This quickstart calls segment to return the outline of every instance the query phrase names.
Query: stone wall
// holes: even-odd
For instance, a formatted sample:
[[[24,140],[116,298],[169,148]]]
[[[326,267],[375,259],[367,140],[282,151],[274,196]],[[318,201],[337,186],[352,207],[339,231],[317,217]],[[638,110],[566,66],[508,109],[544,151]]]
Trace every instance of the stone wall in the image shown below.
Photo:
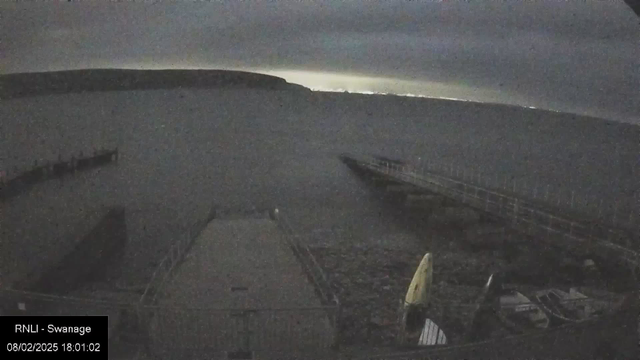
[[[127,240],[127,233],[124,207],[100,209],[95,216],[90,216],[78,225],[78,232],[74,232],[68,236],[77,236],[77,244],[64,257],[46,266],[37,267],[33,275],[22,281],[18,288],[29,291],[48,294],[64,294],[81,287],[84,283],[104,278],[111,263],[124,252]]]

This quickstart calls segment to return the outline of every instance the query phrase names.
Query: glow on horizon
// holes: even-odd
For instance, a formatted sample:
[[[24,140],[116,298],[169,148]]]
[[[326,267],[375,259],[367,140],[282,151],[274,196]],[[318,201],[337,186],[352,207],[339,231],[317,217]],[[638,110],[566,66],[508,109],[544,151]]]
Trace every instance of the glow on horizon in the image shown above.
[[[174,69],[195,70],[217,70],[246,71],[281,77],[288,82],[304,86],[313,91],[330,92],[343,92],[372,95],[389,95],[409,97],[438,99],[469,102],[497,102],[494,96],[489,96],[494,100],[485,100],[472,96],[466,97],[454,96],[454,93],[476,91],[469,87],[458,85],[433,82],[426,82],[360,75],[316,71],[296,70],[269,70],[250,68],[240,68],[210,65],[178,64],[174,63],[170,65],[158,63],[129,63],[119,68],[127,69],[148,70],[170,70]],[[410,92],[404,92],[400,89],[414,90]],[[486,88],[483,92],[494,92]],[[386,91],[379,89],[384,87]],[[443,92],[447,94],[438,94]]]
[[[388,95],[406,97],[425,98],[434,99],[438,99],[469,102],[470,100],[459,98],[452,97],[421,95],[422,94],[404,93],[380,92],[362,90],[364,91],[350,91],[346,89],[342,88],[330,88],[314,87],[310,87],[310,90],[320,92],[343,92],[356,94],[379,95]]]
[[[464,85],[438,82],[409,80],[379,77],[365,75],[305,70],[268,70],[253,68],[240,68],[209,64],[199,64],[175,62],[167,64],[152,62],[128,62],[117,68],[121,69],[144,70],[220,70],[253,72],[280,77],[288,82],[304,86],[313,91],[330,92],[343,92],[372,95],[387,95],[469,102],[508,104],[533,109],[539,108],[529,105],[523,105],[529,101],[513,101],[515,96],[506,94],[492,89],[478,89]],[[105,64],[105,66],[95,66],[92,68],[114,68]],[[64,68],[47,70],[50,71],[68,70]],[[558,111],[549,109],[549,111]]]
[[[220,70],[253,72],[280,77],[291,83],[301,85],[313,91],[330,92],[345,92],[358,94],[379,95],[388,95],[479,103],[502,104],[532,109],[542,109],[555,112],[565,112],[595,116],[610,117],[616,117],[612,114],[591,114],[571,108],[553,109],[546,106],[532,105],[532,99],[524,98],[517,93],[507,92],[503,89],[477,88],[465,84],[399,79],[358,74],[305,70],[284,70],[278,69],[270,70],[258,68],[242,67],[233,67],[221,65],[177,61],[165,63],[138,61],[134,62],[125,62],[120,66],[114,68],[112,63],[102,65],[98,63],[93,66],[84,68],[108,68],[144,70]],[[51,68],[46,71],[68,70],[68,68]]]
[[[463,84],[449,83],[430,81],[421,81],[369,76],[365,75],[310,71],[290,70],[274,70],[250,69],[249,71],[280,77],[291,83],[302,85],[314,91],[335,92],[343,92],[363,94],[391,95],[409,97],[437,99],[468,102],[505,104],[519,106],[527,108],[533,108],[526,99],[521,98],[515,94],[508,93],[502,90],[486,88],[477,88]]]

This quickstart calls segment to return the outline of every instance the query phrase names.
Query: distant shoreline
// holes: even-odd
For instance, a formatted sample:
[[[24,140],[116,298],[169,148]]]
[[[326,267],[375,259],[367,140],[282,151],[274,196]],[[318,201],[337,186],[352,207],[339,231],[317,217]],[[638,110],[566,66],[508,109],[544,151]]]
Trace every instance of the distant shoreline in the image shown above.
[[[300,85],[288,83],[285,79],[269,75],[239,71],[217,70],[139,70],[117,69],[88,69],[84,70],[76,70],[45,72],[5,74],[0,76],[0,99],[10,99],[58,94],[111,91],[142,90],[173,89],[186,87],[191,88],[243,88],[273,90],[309,90]]]
[[[286,82],[285,78],[246,71],[224,70],[175,70],[171,69],[153,70],[118,69],[83,69],[46,72],[0,74],[0,100],[7,100],[52,95],[75,94],[93,92],[104,92],[142,90],[166,90],[187,88],[196,89],[241,89],[291,91],[301,91],[330,97],[338,95],[358,98],[363,97],[380,96],[395,98],[401,101],[423,101],[427,100],[458,103],[462,106],[496,107],[541,113],[556,113],[570,116],[576,120],[604,122],[610,125],[636,128],[640,125],[621,119],[614,119],[549,109],[528,107],[512,104],[423,96],[411,96],[387,93],[369,93],[323,90],[313,90],[298,84]]]
[[[526,112],[535,113],[540,115],[548,113],[563,117],[563,121],[588,122],[592,124],[604,124],[615,127],[633,130],[637,131],[640,125],[619,119],[611,119],[589,115],[549,109],[539,108],[535,108],[512,104],[493,102],[486,102],[471,100],[445,98],[424,96],[409,96],[397,94],[365,93],[342,91],[313,90],[313,94],[329,97],[334,97],[339,96],[343,98],[360,98],[381,97],[397,99],[395,101],[414,102],[423,102],[428,101],[438,103],[456,103],[460,107],[465,107],[472,111],[475,107],[490,108],[520,112]]]

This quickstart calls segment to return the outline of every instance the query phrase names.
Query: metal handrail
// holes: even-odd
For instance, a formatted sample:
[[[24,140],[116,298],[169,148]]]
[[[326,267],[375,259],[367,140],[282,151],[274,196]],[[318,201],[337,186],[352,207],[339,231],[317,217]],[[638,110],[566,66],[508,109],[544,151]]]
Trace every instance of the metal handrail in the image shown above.
[[[338,298],[331,290],[330,284],[320,265],[316,261],[315,257],[306,246],[303,245],[298,241],[294,231],[286,219],[282,218],[281,214],[279,221],[282,224],[285,231],[288,242],[298,251],[303,251],[305,252],[304,256],[311,261],[310,267],[305,264],[304,265],[310,273],[316,286],[322,294],[323,300],[328,303],[332,302],[336,305],[339,304]],[[316,279],[313,269],[320,275],[320,279]]]
[[[541,187],[539,194],[537,185],[523,189],[521,184],[517,188],[515,179],[510,180],[509,187],[506,180],[502,182],[497,174],[482,173],[475,170],[468,171],[452,164],[442,165],[427,160],[426,164],[422,161],[420,169],[435,174],[439,173],[446,174],[450,172],[452,179],[455,171],[456,175],[462,175],[462,180],[471,179],[480,182],[482,178],[493,190],[502,188],[505,192],[526,200],[538,206],[555,208],[564,203],[568,206],[561,209],[563,213],[575,218],[588,218],[599,223],[600,225],[616,229],[622,229],[636,233],[640,232],[639,209],[630,204],[631,208],[625,211],[619,209],[620,202],[616,201],[612,208],[603,209],[603,198],[596,196],[576,195],[575,191],[564,190],[561,194],[556,188],[555,198],[549,198],[551,184]],[[588,211],[585,206],[581,209],[573,206],[580,203],[585,204],[591,204],[591,208],[597,205],[597,213]],[[496,182],[491,185],[491,180],[495,178]],[[470,172],[472,176],[465,176]],[[527,183],[525,178],[522,183]]]
[[[8,288],[0,288],[0,294],[7,294],[17,296],[21,298],[48,301],[65,301],[65,303],[84,304],[89,304],[102,305],[110,307],[127,307],[134,308],[137,304],[137,302],[116,302],[107,300],[103,300],[91,298],[82,298],[64,295],[56,295],[32,292]]]
[[[284,233],[284,237],[288,244],[296,254],[305,271],[308,275],[314,287],[319,293],[323,303],[328,305],[323,306],[334,328],[334,336],[333,345],[336,349],[339,346],[340,340],[338,333],[339,325],[341,314],[341,304],[336,294],[332,291],[331,286],[326,276],[307,246],[301,244],[293,229],[286,219],[280,214],[277,221]]]
[[[601,208],[598,215],[593,215],[581,214],[580,216],[588,216],[590,219],[599,221],[600,227],[606,227],[615,232],[617,228],[627,231],[635,232],[640,231],[640,227],[633,224],[631,220],[634,214],[633,209],[623,216],[618,212],[617,207],[614,213],[614,218],[611,223],[601,217]],[[403,172],[407,165],[399,165],[382,161],[376,157],[371,155],[363,155],[343,154],[340,156],[349,158],[358,162],[362,165],[373,164],[378,166],[388,173],[392,170]],[[464,175],[461,182],[452,177],[443,177],[436,172],[429,169],[435,167],[427,162],[426,167],[422,163],[417,172],[426,172],[433,176],[438,176],[444,178],[453,183],[464,184],[465,177]],[[527,198],[526,202],[538,205],[549,205],[549,203],[536,200],[534,196],[534,199]],[[615,222],[615,213],[618,213],[620,218],[629,218],[629,222]],[[498,193],[488,188],[481,188],[485,191],[505,196],[505,193]],[[562,211],[566,213],[572,213],[577,210],[572,208]],[[460,168],[455,166],[442,166],[443,169],[447,168],[449,169]],[[476,174],[470,178],[479,178]],[[493,176],[488,176],[485,178],[493,178]],[[466,169],[463,174],[467,173]],[[578,213],[574,214],[579,217]],[[573,191],[571,197],[573,199]]]
[[[453,179],[447,178],[440,175],[429,173],[430,176],[437,178],[456,185],[462,185],[463,189],[474,189],[477,195],[479,190],[487,194],[485,200],[471,193],[452,188],[433,180],[427,179],[414,173],[407,173],[402,171],[402,167],[391,164],[380,165],[377,160],[369,161],[358,160],[355,156],[349,156],[361,166],[388,175],[399,175],[400,180],[408,178],[434,185],[463,198],[463,202],[473,199],[481,201],[484,203],[497,204],[500,209],[509,209],[508,205],[513,205],[514,211],[508,213],[513,216],[515,221],[522,221],[542,228],[548,231],[563,234],[564,237],[568,237],[580,241],[595,241],[601,245],[625,253],[625,260],[631,260],[634,266],[640,266],[640,262],[638,253],[632,250],[613,243],[608,239],[594,238],[593,233],[589,231],[590,237],[586,239],[578,237],[574,234],[573,229],[581,229],[586,232],[585,224],[575,221],[571,221],[538,209],[529,206],[527,202],[487,189]],[[549,224],[548,226],[517,216],[524,210],[534,214],[542,215],[548,219],[550,224],[553,219],[569,226],[570,231],[568,234],[564,231],[552,228]],[[493,195],[501,199],[507,199],[510,203],[504,204],[489,200],[489,194]],[[615,233],[621,237],[625,235]]]
[[[308,306],[302,307],[258,307],[236,308],[232,307],[228,308],[222,307],[185,307],[181,305],[179,306],[174,305],[170,304],[164,304],[144,305],[141,309],[151,311],[161,310],[166,311],[166,310],[178,312],[196,312],[200,311],[207,312],[273,312],[304,311],[335,310],[335,305]]]
[[[190,226],[186,234],[179,240],[172,245],[167,253],[153,272],[152,276],[139,300],[139,304],[145,304],[147,297],[155,286],[156,290],[150,303],[154,303],[157,297],[158,292],[178,263],[183,260],[186,251],[197,236],[201,232],[203,227],[210,220],[206,219],[205,221],[199,221]],[[160,271],[165,268],[167,268],[163,275],[160,275]],[[161,280],[158,280],[159,276],[163,276]]]
[[[188,247],[195,239],[202,229],[210,219],[204,221],[195,223],[190,229],[185,237],[173,244],[154,272],[151,279],[147,285],[143,294],[140,298],[139,304],[146,309],[177,309],[170,304],[162,305],[155,304],[155,300],[159,289],[156,290],[150,303],[146,304],[146,300],[153,288],[164,283],[177,264],[181,261]],[[303,258],[309,259],[311,265],[303,261],[302,264],[312,277],[314,284],[322,294],[324,302],[332,305],[324,305],[316,307],[278,308],[269,309],[263,308],[259,310],[272,310],[276,311],[295,310],[332,309],[339,305],[339,302],[336,295],[331,292],[329,283],[324,273],[311,252],[297,240],[294,240],[296,236],[291,227],[285,219],[278,221],[282,226],[285,231],[285,238],[288,243],[294,247],[296,251],[300,252],[304,251]],[[189,307],[188,310],[229,311],[239,311],[248,309],[228,309],[212,307]]]

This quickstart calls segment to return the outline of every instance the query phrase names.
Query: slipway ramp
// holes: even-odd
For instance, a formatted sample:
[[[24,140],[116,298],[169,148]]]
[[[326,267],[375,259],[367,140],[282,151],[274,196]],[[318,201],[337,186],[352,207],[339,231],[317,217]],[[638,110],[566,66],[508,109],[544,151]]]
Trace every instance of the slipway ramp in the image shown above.
[[[334,331],[328,309],[323,304],[297,253],[276,221],[268,219],[214,219],[205,226],[180,264],[158,294],[157,308],[150,324],[151,350],[163,358],[191,358],[195,356],[207,356],[217,358],[280,358],[284,355],[295,356],[297,350],[307,354],[329,349],[334,340]]]

